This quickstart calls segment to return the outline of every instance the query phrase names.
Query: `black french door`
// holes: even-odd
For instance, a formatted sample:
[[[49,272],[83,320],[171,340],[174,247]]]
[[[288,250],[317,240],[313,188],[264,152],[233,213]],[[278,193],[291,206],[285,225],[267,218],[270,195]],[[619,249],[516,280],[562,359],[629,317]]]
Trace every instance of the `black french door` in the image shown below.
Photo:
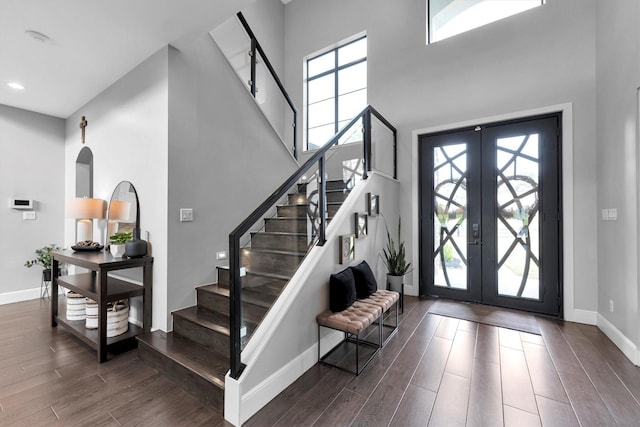
[[[420,178],[420,294],[477,302],[557,316],[561,316],[561,224],[560,115],[550,115],[419,136]]]

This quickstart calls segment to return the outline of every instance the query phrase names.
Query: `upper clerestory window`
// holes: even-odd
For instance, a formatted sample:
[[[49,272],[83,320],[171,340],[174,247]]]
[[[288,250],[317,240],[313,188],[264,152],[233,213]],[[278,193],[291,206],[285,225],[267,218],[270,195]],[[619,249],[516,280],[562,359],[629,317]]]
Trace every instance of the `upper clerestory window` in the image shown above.
[[[433,43],[487,24],[544,4],[544,0],[427,0],[427,43]]]

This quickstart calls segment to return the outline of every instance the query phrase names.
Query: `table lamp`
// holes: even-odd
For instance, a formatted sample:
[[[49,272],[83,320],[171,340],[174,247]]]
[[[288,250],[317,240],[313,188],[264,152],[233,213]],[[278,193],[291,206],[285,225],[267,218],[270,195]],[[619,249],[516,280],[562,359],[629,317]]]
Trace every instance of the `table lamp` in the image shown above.
[[[104,218],[105,208],[106,204],[105,200],[90,198],[73,198],[66,201],[66,216],[72,218],[78,219],[77,223],[76,238],[78,242],[88,240],[93,241],[93,224],[92,220],[95,218],[100,219]]]

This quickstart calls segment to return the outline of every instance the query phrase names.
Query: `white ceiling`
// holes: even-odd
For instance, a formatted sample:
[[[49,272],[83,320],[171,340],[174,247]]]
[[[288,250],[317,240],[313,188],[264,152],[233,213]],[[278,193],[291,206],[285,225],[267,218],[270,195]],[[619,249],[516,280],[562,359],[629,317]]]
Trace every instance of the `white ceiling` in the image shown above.
[[[209,31],[225,19],[255,0],[20,0],[0,0],[0,103],[49,115],[66,118],[121,77],[162,47],[189,33]],[[33,39],[26,34],[27,29],[46,34],[50,40],[44,43]],[[7,83],[16,81],[26,87],[21,92],[8,87]]]

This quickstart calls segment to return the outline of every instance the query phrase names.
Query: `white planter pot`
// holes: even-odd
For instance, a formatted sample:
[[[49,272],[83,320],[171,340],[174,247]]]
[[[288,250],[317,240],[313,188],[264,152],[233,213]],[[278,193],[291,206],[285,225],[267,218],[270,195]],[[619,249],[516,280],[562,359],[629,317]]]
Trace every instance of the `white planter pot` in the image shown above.
[[[110,244],[110,251],[113,257],[115,257],[120,258],[124,256],[125,252],[125,246],[123,243],[122,245]]]
[[[393,275],[387,274],[387,286],[389,290],[392,290],[397,292],[401,292],[402,290],[402,284],[404,279],[404,275],[400,276]]]

